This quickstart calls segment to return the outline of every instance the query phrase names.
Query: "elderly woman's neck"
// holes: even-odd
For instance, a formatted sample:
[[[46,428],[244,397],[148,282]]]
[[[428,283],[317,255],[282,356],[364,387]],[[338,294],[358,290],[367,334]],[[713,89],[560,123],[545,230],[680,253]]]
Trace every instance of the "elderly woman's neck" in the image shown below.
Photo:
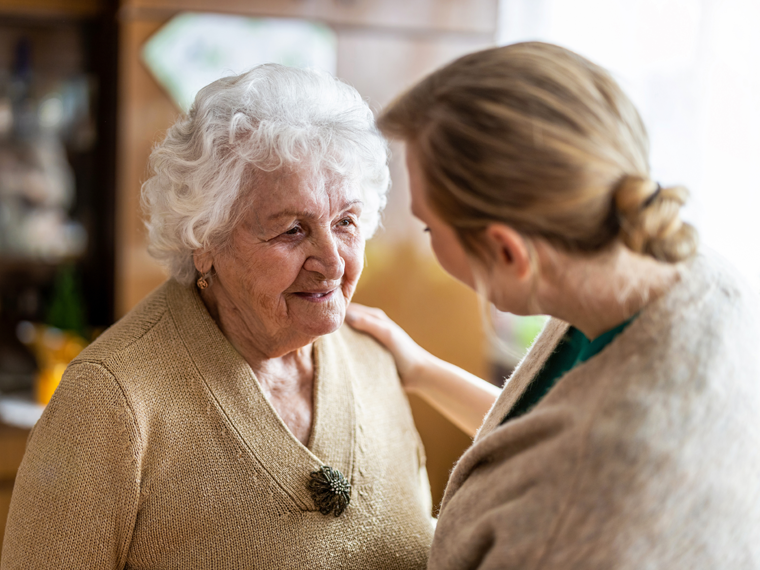
[[[226,338],[250,366],[265,397],[294,436],[304,445],[308,445],[312,429],[314,370],[311,342],[299,343],[291,339],[270,338],[265,332],[254,330],[255,326],[244,320],[243,313],[235,308],[224,295],[222,290],[217,297],[213,286],[201,293],[201,297],[209,312]]]
[[[310,376],[312,373],[312,343],[302,339],[284,338],[269,335],[264,331],[254,330],[256,325],[245,321],[242,312],[225,302],[224,293],[218,296],[212,287],[201,292],[201,297],[210,315],[225,337],[247,362],[257,376],[264,381],[270,380],[275,381],[283,375],[285,383],[295,375],[302,376],[307,370]]]

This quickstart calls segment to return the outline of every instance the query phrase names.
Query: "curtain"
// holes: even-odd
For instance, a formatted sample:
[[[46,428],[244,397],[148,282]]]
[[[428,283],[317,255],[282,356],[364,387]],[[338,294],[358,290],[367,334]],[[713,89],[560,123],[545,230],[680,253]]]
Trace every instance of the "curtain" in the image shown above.
[[[571,49],[608,69],[636,104],[650,134],[652,177],[663,185],[684,184],[692,193],[683,217],[698,227],[702,243],[728,258],[760,291],[760,253],[757,246],[760,223],[760,46],[760,0],[548,0],[500,0],[499,42],[503,44],[529,40],[549,41]]]

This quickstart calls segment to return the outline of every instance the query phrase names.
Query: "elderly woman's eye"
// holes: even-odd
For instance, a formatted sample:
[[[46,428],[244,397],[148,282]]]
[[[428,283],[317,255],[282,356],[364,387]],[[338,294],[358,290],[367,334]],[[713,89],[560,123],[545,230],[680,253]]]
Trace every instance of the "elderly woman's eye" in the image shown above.
[[[348,227],[352,225],[355,225],[354,220],[351,218],[344,218],[338,222],[338,225],[342,227]]]
[[[301,229],[300,225],[297,225],[292,228],[286,231],[283,235],[296,235],[300,233]]]

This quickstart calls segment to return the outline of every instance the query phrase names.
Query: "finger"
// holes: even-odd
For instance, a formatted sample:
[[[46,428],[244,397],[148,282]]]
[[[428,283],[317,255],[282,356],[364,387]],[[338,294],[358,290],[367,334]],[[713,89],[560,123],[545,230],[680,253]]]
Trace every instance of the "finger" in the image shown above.
[[[372,316],[376,318],[381,319],[390,320],[385,313],[385,312],[380,309],[366,306],[354,303],[351,303],[348,307],[347,314],[355,314],[367,316]]]
[[[373,307],[368,306],[353,302],[348,305],[349,310],[355,310],[360,312],[373,314],[377,315],[381,315],[385,316],[385,312],[379,308]]]
[[[388,329],[390,321],[381,319],[377,315],[367,312],[351,311],[347,311],[346,315],[346,319],[350,324],[356,328],[362,327],[365,328],[370,327],[374,329],[380,329],[378,328]]]
[[[367,313],[378,319],[386,320],[390,321],[385,312],[378,308],[374,308],[370,307],[368,308],[367,309]]]
[[[379,319],[375,316],[370,314],[362,314],[359,312],[354,312],[350,317],[348,312],[346,318],[349,325],[357,330],[368,333],[387,347],[393,340],[393,333],[392,328],[388,324],[392,321],[386,320],[384,321]]]

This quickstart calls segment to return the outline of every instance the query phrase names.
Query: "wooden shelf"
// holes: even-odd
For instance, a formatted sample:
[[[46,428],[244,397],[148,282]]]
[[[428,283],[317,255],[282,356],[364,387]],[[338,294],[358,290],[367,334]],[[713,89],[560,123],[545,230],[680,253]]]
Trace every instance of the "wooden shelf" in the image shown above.
[[[493,37],[496,31],[495,4],[494,0],[372,0],[217,0],[213,2],[206,0],[121,0],[120,17],[124,20],[164,20],[181,11],[231,13],[240,15],[302,18],[320,21],[339,27],[360,27],[364,29],[383,29],[410,32],[415,31],[475,34]]]
[[[49,17],[80,18],[96,16],[105,9],[105,0],[0,0],[0,16],[33,17]]]
[[[51,279],[62,262],[50,262],[26,258],[14,258],[0,257],[0,282],[12,279],[16,279],[20,276],[23,276],[25,281],[35,283],[39,281],[46,281]]]
[[[0,422],[0,548],[4,534],[7,515],[17,471],[22,460],[30,430],[28,429],[10,426]]]

